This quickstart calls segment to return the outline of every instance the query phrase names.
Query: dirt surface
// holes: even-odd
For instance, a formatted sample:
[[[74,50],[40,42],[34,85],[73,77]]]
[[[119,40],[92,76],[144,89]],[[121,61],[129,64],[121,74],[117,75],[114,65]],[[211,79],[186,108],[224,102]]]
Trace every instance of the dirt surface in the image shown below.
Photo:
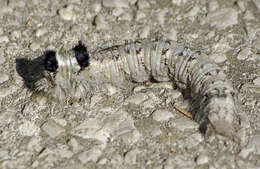
[[[105,168],[142,168],[165,169],[177,168],[188,169],[194,168],[199,169],[238,169],[256,169],[260,167],[260,0],[201,0],[197,1],[185,0],[105,0],[90,1],[74,0],[69,1],[49,0],[42,1],[32,0],[0,0],[0,141],[0,169],[8,169],[49,168],[58,169]],[[26,84],[21,75],[24,73],[37,75],[42,66],[36,64],[31,60],[41,57],[46,50],[56,50],[63,49],[69,52],[80,40],[87,45],[90,51],[102,47],[106,47],[145,38],[152,39],[169,39],[181,42],[193,50],[206,54],[223,68],[239,93],[240,111],[235,120],[237,128],[236,133],[238,141],[214,134],[205,137],[198,130],[199,125],[174,109],[171,103],[173,102],[184,109],[189,110],[189,102],[170,82],[159,83],[129,84],[124,91],[108,84],[106,93],[97,93],[83,101],[60,104],[55,100],[51,100],[31,92],[27,87],[31,87],[30,82]]]

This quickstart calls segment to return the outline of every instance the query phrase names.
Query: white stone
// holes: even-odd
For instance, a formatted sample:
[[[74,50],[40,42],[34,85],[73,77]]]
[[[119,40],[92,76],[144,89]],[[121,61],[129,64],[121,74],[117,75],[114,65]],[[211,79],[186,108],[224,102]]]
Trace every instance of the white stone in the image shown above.
[[[54,138],[58,136],[62,133],[65,132],[65,129],[58,124],[53,120],[49,120],[42,126],[42,130],[51,137]]]
[[[121,139],[122,137],[123,142],[128,145],[131,145],[135,143],[139,140],[142,135],[141,134],[138,130],[134,129],[136,130],[133,130],[127,133],[123,133],[125,134],[119,136]]]
[[[223,53],[215,53],[211,55],[208,57],[214,61],[214,62],[218,63],[222,63],[226,61],[227,59],[226,55]]]
[[[245,48],[241,51],[240,51],[237,57],[238,60],[244,60],[248,59],[249,55],[253,54],[252,53],[251,49],[249,48]]]
[[[164,109],[158,109],[160,110],[155,110],[157,111],[153,112],[152,116],[154,120],[159,122],[168,121],[169,119],[174,117],[174,116],[171,111]]]
[[[199,166],[200,165],[208,163],[209,159],[208,155],[204,153],[201,154],[197,157],[196,162]]]
[[[187,3],[188,0],[173,0],[171,1],[173,5],[178,5],[176,6],[185,5],[183,4]]]
[[[129,1],[127,0],[103,0],[102,3],[104,7],[112,8],[114,7],[129,8]]]
[[[102,155],[102,151],[96,148],[92,148],[92,149],[83,152],[78,155],[78,158],[82,164],[86,164],[86,163],[91,161],[95,163],[97,162],[99,157]]]
[[[60,146],[55,150],[57,155],[58,155],[63,158],[71,158],[73,155],[73,151],[72,153],[69,149],[68,151],[68,147],[64,145],[62,146]]]
[[[16,30],[12,32],[11,35],[12,39],[17,39],[21,38],[21,31],[20,30]]]
[[[179,147],[183,148],[187,148],[189,149],[194,147],[201,143],[204,139],[202,135],[200,134],[202,133],[197,132],[193,134],[188,137],[184,140],[182,140],[178,141],[179,145]]]
[[[0,150],[0,158],[2,161],[6,160],[10,158],[9,153],[10,152],[6,150],[2,150],[1,152]]]
[[[146,18],[146,17],[145,13],[141,11],[137,11],[136,16],[136,21],[141,21],[141,20]]]
[[[149,87],[152,88],[160,88],[173,90],[173,83],[171,82],[163,82],[159,83],[154,83]]]
[[[117,19],[120,21],[131,21],[133,17],[132,13],[130,12],[125,12]]]
[[[170,99],[174,100],[179,98],[183,95],[182,94],[180,91],[176,90],[170,90],[169,93],[167,93],[170,97]]]
[[[40,37],[48,32],[49,31],[45,28],[41,28],[39,29],[35,32],[36,36],[36,37]]]
[[[28,143],[26,148],[30,151],[40,152],[42,149],[43,148],[40,143],[41,141],[41,137],[31,137],[31,138]]]
[[[0,88],[0,98],[3,98],[11,94],[17,90],[18,89],[14,86],[9,86],[11,87],[4,88]]]
[[[61,18],[67,21],[75,20],[77,16],[74,10],[74,7],[72,5],[68,5],[68,6],[59,10],[59,14]]]
[[[249,142],[247,146],[249,148],[253,147],[255,154],[260,155],[260,135],[254,135],[249,138]]]
[[[210,12],[207,16],[207,22],[211,24],[211,26],[215,26],[219,29],[224,29],[230,26],[238,24],[238,14],[237,10],[236,10],[232,8],[221,8],[221,9],[214,12]]]
[[[156,17],[159,24],[162,25],[165,23],[165,15],[167,14],[168,10],[166,7],[165,9],[161,10],[160,10],[156,13]]]
[[[97,3],[99,2],[95,3],[92,5],[92,7],[96,13],[99,13],[100,12],[102,8],[101,3]]]
[[[151,26],[147,25],[143,27],[139,30],[139,37],[142,38],[147,38],[150,33],[150,27]]]
[[[125,100],[125,104],[130,104],[128,103],[133,104],[134,104],[138,105],[142,103],[148,99],[149,98],[146,94],[142,93],[137,93],[139,94],[135,94],[131,96],[130,96]]]
[[[256,39],[258,40],[253,41],[253,45],[251,45],[259,51],[260,51],[260,39]]]
[[[253,82],[256,86],[260,86],[260,77],[257,77],[257,78],[253,80]]]
[[[181,118],[174,120],[173,125],[175,126],[173,127],[181,131],[190,130],[194,130],[198,129],[199,125],[199,124],[192,120],[186,117],[181,117]]]
[[[8,36],[2,35],[0,37],[0,43],[8,43],[9,41],[9,40]]]
[[[110,132],[106,131],[102,129],[102,123],[100,120],[96,119],[87,119],[89,120],[85,121],[76,127],[71,131],[71,134],[85,139],[90,139],[88,138],[96,139],[102,143],[107,143],[110,139]]]
[[[193,7],[187,14],[187,16],[192,17],[194,17],[201,11],[199,5],[198,7],[197,5]]]
[[[40,128],[34,124],[35,123],[29,121],[25,121],[22,125],[19,126],[19,132],[24,136],[33,136],[39,134]]]
[[[137,154],[138,154],[141,152],[137,149],[133,149],[135,150],[132,150],[126,153],[125,158],[125,162],[129,164],[136,164],[136,160],[137,156],[136,158]]]
[[[125,12],[124,8],[115,8],[112,13],[113,15],[117,17],[124,13]]]
[[[169,39],[170,40],[177,41],[177,31],[173,28],[172,27],[170,31],[167,35],[167,36]]]
[[[215,11],[219,8],[219,5],[217,1],[211,1],[208,3],[208,7],[210,12]]]
[[[71,138],[69,142],[68,143],[68,144],[71,148],[74,153],[77,153],[81,151],[84,147],[81,145],[80,144],[75,138]]]
[[[108,30],[110,27],[106,20],[105,20],[104,16],[100,15],[96,16],[96,17],[94,22],[97,30]]]
[[[138,9],[140,9],[149,8],[150,6],[149,2],[145,0],[138,0],[137,5]]]
[[[29,46],[32,51],[34,51],[38,50],[41,46],[42,45],[38,42],[34,42],[29,45],[31,46]]]
[[[257,8],[260,9],[260,0],[253,0],[254,3]]]
[[[5,74],[7,73],[1,72],[0,73],[0,84],[1,84],[9,80],[9,75]]]
[[[154,137],[158,136],[162,134],[162,132],[159,126],[153,126],[150,128],[150,132],[148,133],[150,133],[152,137]]]

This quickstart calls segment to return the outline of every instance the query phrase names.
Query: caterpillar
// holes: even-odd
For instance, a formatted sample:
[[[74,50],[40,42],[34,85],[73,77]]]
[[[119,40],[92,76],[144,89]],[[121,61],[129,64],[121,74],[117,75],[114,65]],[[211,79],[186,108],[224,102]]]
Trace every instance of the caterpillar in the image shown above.
[[[202,129],[210,125],[219,134],[231,136],[234,130],[233,125],[234,115],[238,109],[236,99],[236,92],[232,85],[221,68],[207,58],[201,56],[199,52],[194,52],[180,43],[171,40],[163,41],[155,41],[143,40],[96,50],[90,53],[81,41],[72,49],[72,53],[62,55],[53,51],[46,52],[44,61],[45,73],[43,78],[36,82],[36,90],[61,100],[69,98],[73,98],[77,99],[84,98],[93,91],[102,90],[103,83],[111,83],[116,86],[121,87],[128,81],[141,82],[149,81],[151,78],[157,81],[172,81],[177,84],[178,88],[182,90],[189,90],[192,104],[192,113],[193,117],[200,125]]]

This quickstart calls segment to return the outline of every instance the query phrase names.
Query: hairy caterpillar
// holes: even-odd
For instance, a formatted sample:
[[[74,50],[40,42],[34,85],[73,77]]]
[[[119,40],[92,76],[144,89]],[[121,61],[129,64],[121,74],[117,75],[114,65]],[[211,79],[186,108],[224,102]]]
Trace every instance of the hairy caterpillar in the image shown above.
[[[236,94],[230,82],[226,77],[223,71],[217,65],[206,58],[201,57],[198,53],[192,51],[181,44],[174,41],[152,41],[144,40],[111,47],[94,51],[89,53],[86,48],[81,42],[73,48],[74,54],[64,55],[56,54],[52,51],[45,54],[45,60],[44,62],[46,71],[44,77],[36,83],[37,90],[62,100],[69,98],[83,98],[93,91],[101,89],[104,83],[111,83],[117,86],[123,86],[128,79],[137,82],[142,82],[150,80],[152,78],[158,81],[174,81],[181,90],[189,89],[192,100],[193,113],[194,119],[204,126],[210,124],[219,133],[225,135],[230,135],[233,131],[233,127],[232,123],[234,114],[237,110],[236,103]]]

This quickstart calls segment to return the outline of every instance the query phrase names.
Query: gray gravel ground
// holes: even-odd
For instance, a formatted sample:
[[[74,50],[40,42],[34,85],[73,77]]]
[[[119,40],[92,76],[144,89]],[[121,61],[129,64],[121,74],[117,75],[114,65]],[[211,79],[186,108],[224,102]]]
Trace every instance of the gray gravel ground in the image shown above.
[[[0,169],[13,168],[26,169],[30,168],[45,169],[118,168],[142,168],[165,169],[177,168],[188,169],[236,169],[260,169],[260,163],[260,0],[157,0],[92,0],[88,1],[78,0],[46,0],[42,1],[34,0],[0,0],[0,147]],[[129,84],[129,90],[120,90],[108,84],[106,93],[97,93],[87,100],[70,104],[61,105],[54,100],[48,100],[44,97],[34,95],[26,88],[22,77],[17,73],[16,69],[24,69],[21,65],[30,62],[26,59],[34,59],[42,55],[46,49],[57,49],[62,46],[69,50],[81,39],[91,50],[144,38],[177,40],[184,43],[192,49],[207,54],[224,69],[238,91],[241,104],[241,112],[237,117],[236,122],[238,127],[237,134],[239,142],[215,134],[205,137],[198,131],[198,124],[174,110],[170,102],[174,101],[178,105],[185,109],[189,109],[189,102],[183,98],[181,93],[173,88],[172,83]],[[37,73],[38,65],[31,64],[31,68],[23,70],[29,73]]]

